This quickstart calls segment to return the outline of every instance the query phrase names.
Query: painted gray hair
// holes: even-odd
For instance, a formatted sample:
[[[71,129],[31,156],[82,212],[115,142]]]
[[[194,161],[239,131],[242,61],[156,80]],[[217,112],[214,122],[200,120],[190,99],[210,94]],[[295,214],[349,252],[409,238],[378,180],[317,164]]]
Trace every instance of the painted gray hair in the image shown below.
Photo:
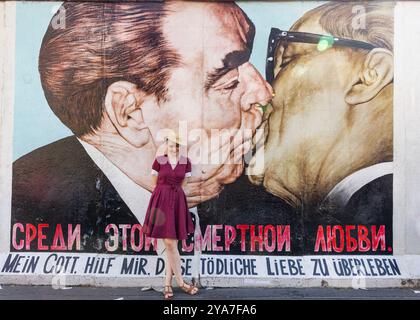
[[[394,42],[394,3],[390,2],[331,2],[312,10],[320,14],[319,23],[327,32],[335,36],[340,37],[363,41],[373,44],[378,47],[387,49],[393,52]]]

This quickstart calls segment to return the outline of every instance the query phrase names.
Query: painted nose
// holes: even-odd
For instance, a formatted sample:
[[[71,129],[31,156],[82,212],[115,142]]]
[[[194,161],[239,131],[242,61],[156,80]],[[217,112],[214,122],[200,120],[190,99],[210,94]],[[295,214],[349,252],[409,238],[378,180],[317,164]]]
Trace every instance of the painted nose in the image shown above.
[[[266,106],[271,100],[273,96],[273,89],[270,84],[266,81],[258,71],[251,63],[247,62],[239,67],[240,77],[240,82],[244,82],[244,94],[241,100],[241,106],[243,111],[248,111],[251,107],[256,106]]]

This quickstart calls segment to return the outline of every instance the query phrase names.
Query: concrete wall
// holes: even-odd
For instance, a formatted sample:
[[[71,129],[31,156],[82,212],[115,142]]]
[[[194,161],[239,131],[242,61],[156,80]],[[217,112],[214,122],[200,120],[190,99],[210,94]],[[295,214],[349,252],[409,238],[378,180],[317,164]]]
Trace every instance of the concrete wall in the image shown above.
[[[285,222],[277,217],[272,222],[266,217],[272,217],[270,211],[283,210],[284,205],[278,203],[270,190],[270,180],[257,188],[241,179],[224,187],[226,192],[231,192],[190,208],[195,217],[200,217],[201,228],[197,227],[193,240],[205,242],[212,250],[204,248],[182,252],[186,277],[195,279],[205,286],[280,286],[299,287],[303,286],[364,287],[414,287],[419,285],[420,273],[420,230],[419,214],[420,202],[418,195],[420,174],[417,164],[420,157],[420,115],[418,104],[420,93],[418,74],[420,59],[417,53],[420,48],[420,23],[417,18],[420,13],[420,3],[396,1],[394,14],[393,87],[393,151],[392,224],[385,236],[392,236],[392,243],[387,242],[383,250],[376,251],[348,253],[303,251],[297,251],[292,239],[292,249],[275,252],[252,250],[247,246],[253,241],[258,247],[259,243],[255,234],[245,240],[247,247],[244,253],[240,248],[239,228],[231,250],[222,245],[219,252],[215,248],[226,240],[226,225],[234,227],[240,224],[255,226],[254,232],[258,233],[258,225],[292,225],[292,238],[295,234],[293,220],[284,212]],[[35,246],[28,249],[16,250],[12,244],[11,232],[15,216],[16,204],[12,207],[13,162],[22,155],[16,156],[16,152],[21,146],[17,141],[23,136],[21,129],[27,119],[20,119],[22,99],[25,92],[18,84],[22,79],[17,77],[20,60],[16,61],[18,43],[28,43],[28,51],[38,52],[40,43],[32,44],[17,26],[16,20],[24,10],[19,11],[19,4],[9,2],[0,4],[0,72],[1,76],[0,119],[0,283],[50,285],[137,286],[160,285],[164,273],[161,263],[166,256],[161,242],[156,252],[120,253],[86,250],[74,250],[70,252],[44,252]],[[322,4],[313,2],[266,3],[259,6],[251,2],[239,4],[255,24],[257,31],[251,63],[263,74],[263,63],[268,24],[277,25],[282,28],[287,28],[304,13]],[[270,6],[289,7],[293,21],[281,20],[275,14],[267,25],[262,25],[262,20],[268,20],[266,9]],[[65,129],[50,111],[48,117],[60,125],[51,128],[51,142],[56,140]],[[241,260],[246,274],[227,271],[230,264]],[[143,266],[126,273],[122,271],[129,261],[134,260],[138,262],[145,261]],[[240,220],[234,218],[242,211],[248,216],[259,213],[260,219]],[[226,268],[219,273],[209,271],[209,265],[224,264]],[[30,87],[39,86],[38,75],[32,75]],[[199,162],[193,165],[196,174],[204,174]],[[180,243],[180,250],[186,248],[191,242]],[[266,147],[266,159],[271,157],[270,149]],[[147,202],[149,193],[145,193],[143,204]],[[45,14],[44,20],[48,22],[51,17]],[[32,151],[43,145],[36,146],[27,151]],[[207,241],[202,239],[207,235],[211,238]],[[28,129],[27,139],[32,139]],[[337,61],[338,71],[342,66]],[[37,131],[46,129],[38,126]],[[213,216],[209,218],[209,212],[213,212]],[[305,211],[298,207],[297,212]],[[46,30],[47,24],[40,28]],[[62,138],[70,134],[63,133]],[[28,220],[21,223],[33,223]],[[220,234],[222,241],[217,241]],[[49,6],[44,12],[49,12]]]

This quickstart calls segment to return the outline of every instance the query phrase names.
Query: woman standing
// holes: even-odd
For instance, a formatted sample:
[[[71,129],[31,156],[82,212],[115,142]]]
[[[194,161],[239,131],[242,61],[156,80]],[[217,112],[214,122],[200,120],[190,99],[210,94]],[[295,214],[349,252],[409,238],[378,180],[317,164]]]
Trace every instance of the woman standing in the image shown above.
[[[189,234],[194,232],[194,226],[191,215],[189,212],[186,197],[183,188],[191,174],[191,163],[189,158],[185,157],[180,154],[179,149],[181,143],[178,135],[169,135],[165,140],[167,151],[163,156],[156,157],[152,166],[152,174],[154,178],[155,187],[152,193],[143,225],[143,230],[146,235],[152,238],[163,238],[166,249],[166,274],[164,288],[164,298],[168,299],[173,297],[172,282],[172,274],[174,273],[177,282],[181,289],[187,293],[193,295],[199,291],[197,287],[184,281],[181,272],[181,263],[178,248],[178,240],[186,239]]]

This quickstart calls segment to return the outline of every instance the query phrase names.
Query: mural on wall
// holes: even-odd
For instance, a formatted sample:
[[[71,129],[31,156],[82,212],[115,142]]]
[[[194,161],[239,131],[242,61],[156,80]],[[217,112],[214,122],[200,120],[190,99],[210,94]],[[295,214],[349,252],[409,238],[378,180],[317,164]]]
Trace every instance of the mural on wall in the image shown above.
[[[275,93],[270,108],[264,113],[264,121],[261,126],[265,132],[264,153],[264,162],[257,162],[254,156],[248,168],[248,177],[252,184],[263,187],[258,188],[235,183],[229,186],[230,192],[222,200],[215,200],[207,215],[212,223],[218,221],[223,224],[245,223],[258,226],[255,233],[260,234],[261,224],[289,225],[293,254],[335,253],[392,253],[392,223],[393,97],[393,5],[380,3],[366,5],[362,12],[355,10],[354,4],[328,3],[306,13],[293,24],[289,31],[271,28],[267,56],[266,77],[272,84]],[[239,183],[248,184],[246,177]],[[213,219],[215,211],[219,219]]]
[[[243,3],[139,2],[135,3],[66,3],[60,6],[47,26],[37,52],[40,81],[46,102],[54,114],[72,133],[19,156],[13,163],[11,241],[10,250],[17,252],[66,252],[156,255],[157,241],[143,236],[141,228],[152,189],[151,166],[161,147],[165,130],[170,129],[188,137],[188,146],[184,151],[193,162],[192,176],[185,190],[191,213],[200,227],[199,233],[180,243],[181,254],[190,255],[198,245],[203,254],[234,256],[242,255],[289,256],[346,254],[392,255],[393,188],[392,183],[393,139],[393,4],[385,2],[365,3],[315,3],[287,27],[276,25],[274,19],[258,48],[254,40],[260,29]],[[270,3],[286,15],[300,4],[292,3]],[[15,127],[29,121],[15,112]],[[252,53],[261,49],[267,55],[256,61]],[[39,131],[54,130],[40,126]]]

